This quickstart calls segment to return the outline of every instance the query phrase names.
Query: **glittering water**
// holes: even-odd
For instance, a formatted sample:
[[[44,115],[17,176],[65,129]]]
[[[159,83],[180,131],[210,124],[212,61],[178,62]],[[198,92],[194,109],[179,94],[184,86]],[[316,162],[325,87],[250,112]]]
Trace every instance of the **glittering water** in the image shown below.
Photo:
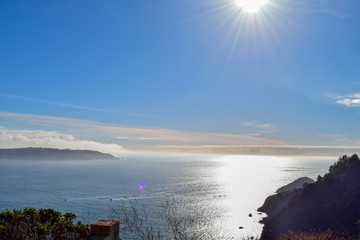
[[[117,209],[125,199],[139,199],[148,206],[156,206],[170,199],[185,214],[196,214],[201,223],[192,231],[205,231],[220,239],[237,239],[244,237],[261,235],[262,225],[258,223],[262,216],[257,213],[256,209],[261,206],[265,198],[278,188],[302,176],[306,176],[316,179],[317,175],[325,173],[330,165],[337,160],[333,157],[294,157],[248,156],[169,154],[129,154],[121,160],[101,161],[18,161],[0,160],[0,210],[29,207],[42,208],[51,208],[63,212],[73,212],[88,223],[110,216],[113,209]]]

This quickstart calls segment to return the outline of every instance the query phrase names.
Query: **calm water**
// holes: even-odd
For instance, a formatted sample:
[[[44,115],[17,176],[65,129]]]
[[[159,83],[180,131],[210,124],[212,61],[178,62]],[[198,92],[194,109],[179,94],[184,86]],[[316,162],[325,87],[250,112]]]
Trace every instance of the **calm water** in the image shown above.
[[[237,239],[248,236],[256,236],[261,233],[262,227],[258,222],[262,216],[257,213],[256,209],[261,206],[265,198],[273,193],[278,188],[302,176],[307,176],[315,179],[319,174],[323,175],[337,159],[333,157],[293,157],[198,155],[152,154],[143,155],[138,154],[128,155],[121,160],[109,161],[14,161],[0,160],[0,210],[29,207],[42,208],[51,208],[63,212],[72,212],[78,215],[80,219],[90,222],[107,217],[111,214],[111,209],[118,209],[125,197],[140,199],[148,205],[157,205],[171,198],[184,212],[198,213],[203,225],[199,229],[213,232],[219,239]],[[250,212],[254,217],[249,217]],[[240,225],[245,229],[239,229]],[[144,188],[140,189],[142,183]]]

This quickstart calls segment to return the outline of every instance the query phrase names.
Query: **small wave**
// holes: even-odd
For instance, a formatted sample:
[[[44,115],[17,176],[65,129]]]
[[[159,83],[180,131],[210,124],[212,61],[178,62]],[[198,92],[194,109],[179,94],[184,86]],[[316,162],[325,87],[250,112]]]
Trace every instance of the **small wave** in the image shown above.
[[[65,198],[65,201],[77,201],[86,200],[101,199],[109,199],[112,197],[108,196],[92,196],[94,197],[90,197],[74,198]]]

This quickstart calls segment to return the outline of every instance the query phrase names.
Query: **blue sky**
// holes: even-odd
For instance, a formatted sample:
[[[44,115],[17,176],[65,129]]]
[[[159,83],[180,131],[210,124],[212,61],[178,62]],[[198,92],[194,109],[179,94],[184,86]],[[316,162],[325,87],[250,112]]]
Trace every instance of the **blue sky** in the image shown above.
[[[92,148],[101,149],[149,151],[179,151],[275,154],[336,154],[341,150],[352,152],[360,149],[360,67],[360,30],[360,2],[355,0],[325,0],[299,1],[271,0],[258,12],[250,13],[239,7],[235,0],[230,0],[102,1],[23,1],[0,1],[0,140],[3,147],[39,146]]]

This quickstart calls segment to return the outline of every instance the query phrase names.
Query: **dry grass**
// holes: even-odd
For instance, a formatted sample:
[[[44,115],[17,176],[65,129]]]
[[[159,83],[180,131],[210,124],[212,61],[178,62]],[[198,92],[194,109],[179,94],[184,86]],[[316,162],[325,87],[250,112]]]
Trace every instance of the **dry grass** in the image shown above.
[[[323,232],[318,232],[314,231],[309,233],[298,233],[290,232],[289,234],[285,235],[279,235],[281,236],[277,239],[280,240],[345,240],[345,238],[341,238],[334,236],[333,232],[329,229],[327,231]]]

